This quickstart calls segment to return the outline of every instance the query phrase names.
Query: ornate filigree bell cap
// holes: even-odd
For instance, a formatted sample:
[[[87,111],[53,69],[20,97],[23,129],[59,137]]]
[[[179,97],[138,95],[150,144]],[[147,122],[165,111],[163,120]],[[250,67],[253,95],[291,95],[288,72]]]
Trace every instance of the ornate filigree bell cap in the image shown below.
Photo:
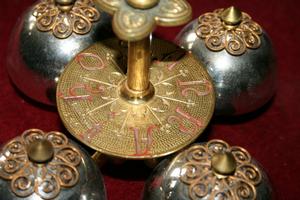
[[[174,200],[187,200],[191,199],[196,200],[215,200],[219,199],[230,200],[267,200],[272,199],[272,193],[270,185],[266,175],[260,166],[250,155],[245,149],[237,146],[229,146],[226,142],[219,140],[212,140],[206,143],[196,144],[178,154],[177,156],[171,159],[166,159],[159,164],[147,181],[144,189],[143,200],[161,200],[165,199]]]
[[[55,105],[55,92],[57,82],[66,64],[78,53],[92,44],[103,39],[110,37],[114,34],[111,29],[111,18],[97,7],[92,0],[41,0],[30,8],[21,16],[16,24],[11,36],[8,49],[7,70],[13,82],[19,90],[29,97],[39,102],[52,105]]]
[[[95,200],[106,200],[106,193],[102,177],[96,165],[86,151],[69,139],[63,134],[59,132],[52,132],[46,133],[37,129],[32,129],[26,131],[19,137],[13,139],[3,146],[0,155],[0,193],[1,199],[10,200],[22,200],[20,199],[33,200],[53,199],[58,200],[80,200],[84,199]]]
[[[235,7],[230,7],[226,9],[219,9],[204,14],[190,23],[180,32],[176,38],[176,43],[180,46],[191,52],[200,60],[204,63],[208,72],[213,79],[216,92],[216,107],[215,114],[220,115],[237,115],[251,112],[259,108],[271,99],[275,92],[276,70],[275,58],[274,53],[270,39],[264,30],[246,13],[242,12]]]

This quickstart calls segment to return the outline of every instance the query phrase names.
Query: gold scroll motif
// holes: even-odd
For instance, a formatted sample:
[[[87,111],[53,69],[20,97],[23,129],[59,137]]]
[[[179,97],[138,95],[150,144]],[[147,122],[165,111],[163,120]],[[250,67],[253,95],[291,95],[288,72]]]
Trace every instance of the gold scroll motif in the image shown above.
[[[21,136],[14,139],[4,146],[0,155],[1,158],[0,163],[0,177],[11,182],[11,189],[13,193],[19,197],[26,198],[34,193],[44,199],[53,199],[59,194],[62,188],[69,188],[75,186],[79,180],[79,173],[76,167],[80,165],[82,157],[79,151],[73,146],[69,142],[66,136],[58,132],[54,132],[44,133],[43,131],[36,129],[32,129],[24,132]],[[27,146],[37,140],[48,140],[52,145],[54,149],[54,155],[51,161],[44,164],[35,163],[30,161],[28,157]]]
[[[74,4],[70,11],[65,12],[58,8],[53,0],[43,0],[34,7],[33,14],[36,18],[36,25],[37,29],[43,32],[47,32],[52,31],[54,36],[61,39],[64,39],[70,36],[73,32],[77,34],[83,35],[89,33],[92,27],[92,23],[98,21],[100,18],[100,14],[98,10],[94,6],[93,0],[77,0]]]
[[[252,20],[250,16],[246,13],[242,12],[242,18],[241,22],[237,25],[233,26],[229,26],[224,23],[221,18],[221,15],[224,9],[218,9],[214,11],[206,13],[200,16],[198,20],[199,25],[197,26],[196,33],[201,39],[205,40],[205,44],[207,48],[213,51],[220,51],[224,49],[232,55],[236,56],[241,55],[245,53],[247,49],[256,49],[260,47],[261,43],[260,35],[262,35],[262,30],[261,26]]]
[[[244,199],[255,200],[257,195],[255,186],[257,186],[262,181],[262,175],[259,169],[251,163],[251,156],[245,149],[235,146],[231,147],[223,141],[219,140],[213,140],[204,145],[195,145],[184,152],[186,162],[182,169],[181,181],[188,185],[189,185],[189,197],[194,200],[209,197],[208,199],[218,199],[235,200]],[[234,174],[226,176],[219,176],[214,173],[211,166],[211,161],[213,156],[218,153],[224,153],[227,152],[232,153],[237,163],[237,166]]]

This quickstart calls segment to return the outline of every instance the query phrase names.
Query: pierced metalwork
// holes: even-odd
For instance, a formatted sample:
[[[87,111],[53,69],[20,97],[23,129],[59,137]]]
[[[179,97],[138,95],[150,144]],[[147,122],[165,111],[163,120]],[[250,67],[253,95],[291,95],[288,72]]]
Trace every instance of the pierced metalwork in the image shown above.
[[[63,11],[56,5],[54,0],[43,0],[35,6],[33,10],[33,14],[36,18],[36,26],[40,31],[47,32],[52,31],[54,36],[61,39],[64,39],[70,36],[73,32],[82,35],[88,33],[92,27],[92,23],[98,21],[100,18],[100,13],[95,7],[93,0],[77,0],[74,4],[70,11]]]
[[[251,156],[245,149],[235,146],[231,147],[223,141],[219,140],[213,140],[204,145],[195,145],[185,151],[186,162],[182,169],[180,180],[189,186],[189,195],[191,199],[204,198],[208,196],[212,199],[224,199],[237,200],[242,199],[255,200],[257,195],[255,186],[261,183],[262,179],[262,175],[258,168],[255,165],[251,164]],[[237,166],[234,175],[223,176],[217,174],[212,170],[211,161],[212,158],[215,154],[229,152],[231,152],[237,162]]]
[[[21,136],[14,139],[4,146],[0,155],[0,177],[11,182],[11,189],[13,193],[20,197],[27,197],[34,193],[35,193],[43,199],[51,199],[56,197],[60,192],[61,188],[69,188],[75,186],[79,180],[79,173],[76,167],[80,166],[82,157],[79,151],[74,146],[70,144],[66,136],[58,132],[54,132],[44,133],[43,131],[36,129],[32,129],[24,132]],[[35,140],[48,140],[53,145],[54,151],[54,155],[51,161],[43,164],[31,162],[28,157],[27,146]]]
[[[242,19],[240,23],[236,25],[228,25],[222,21],[221,15],[224,9],[217,9],[216,11],[210,12],[204,14],[199,17],[199,25],[195,31],[198,36],[199,37],[204,40],[207,48],[213,51],[220,51],[224,49],[232,55],[236,56],[241,55],[245,53],[247,49],[256,49],[260,47],[261,43],[260,35],[262,35],[262,30],[261,26],[252,20],[250,16],[246,13],[242,12]]]

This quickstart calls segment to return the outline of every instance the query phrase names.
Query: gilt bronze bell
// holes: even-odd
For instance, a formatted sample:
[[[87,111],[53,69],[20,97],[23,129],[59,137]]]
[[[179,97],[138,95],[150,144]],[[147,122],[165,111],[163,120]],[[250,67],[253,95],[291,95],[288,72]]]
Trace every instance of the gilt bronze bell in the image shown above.
[[[191,52],[200,60],[204,63],[208,72],[213,79],[216,92],[216,106],[215,115],[238,115],[251,112],[259,108],[271,99],[275,92],[276,70],[274,51],[269,37],[259,24],[252,20],[250,16],[234,7],[226,9],[218,9],[212,12],[205,13],[186,26],[179,34],[176,39],[176,43]]]
[[[109,37],[113,34],[111,30],[110,17],[105,13],[98,9],[93,0],[41,0],[35,5],[28,9],[15,25],[8,48],[7,69],[12,81],[21,92],[33,99],[44,104],[55,105],[55,94],[57,82],[66,64],[77,54],[92,44],[102,39]]]
[[[63,134],[59,132],[50,132],[46,133],[37,129],[31,129],[26,131],[20,136],[13,139],[4,145],[0,153],[0,195],[1,199],[10,200],[42,200],[46,199],[65,200],[106,200],[106,193],[102,177],[96,165],[84,149],[69,139]]]

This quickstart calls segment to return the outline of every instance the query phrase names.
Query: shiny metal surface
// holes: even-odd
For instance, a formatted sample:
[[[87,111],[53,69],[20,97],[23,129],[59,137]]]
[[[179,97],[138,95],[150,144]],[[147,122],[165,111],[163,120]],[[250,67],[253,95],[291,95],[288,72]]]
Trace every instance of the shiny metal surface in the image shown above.
[[[78,183],[74,186],[70,187],[60,187],[60,191],[58,195],[53,199],[58,200],[106,200],[106,194],[105,187],[102,176],[97,166],[86,151],[80,146],[73,141],[69,140],[70,144],[76,148],[81,154],[81,161],[80,165],[76,167],[79,173],[79,179]],[[0,179],[0,199],[7,200],[42,200],[44,199],[34,192],[30,196],[24,197],[19,197],[14,194],[11,189],[11,181],[2,179]],[[67,170],[65,171],[62,170],[60,175],[65,177],[67,179],[69,178],[71,181],[70,175]],[[49,184],[49,190],[51,191],[53,185]],[[37,179],[43,179],[46,177],[37,177]],[[24,192],[28,186],[23,186]],[[47,193],[46,189],[43,191]],[[0,157],[3,158],[3,154]],[[47,188],[45,185],[44,188]]]
[[[7,70],[13,82],[17,87],[21,91],[26,95],[35,100],[46,104],[55,105],[55,100],[56,84],[66,64],[77,54],[92,44],[98,41],[112,36],[110,18],[106,13],[101,12],[100,20],[94,23],[90,32],[84,35],[79,35],[74,33],[65,39],[59,39],[52,34],[52,32],[40,32],[36,26],[36,19],[32,14],[33,6],[26,11],[24,15],[20,17],[12,33],[10,42],[8,47]]]
[[[197,58],[201,60],[206,67],[208,72],[213,79],[216,93],[216,106],[215,115],[235,115],[244,114],[256,110],[270,100],[275,93],[276,71],[275,57],[270,39],[264,31],[261,37],[261,46],[257,49],[248,49],[242,56],[232,56],[224,50],[217,52],[210,51],[205,45],[205,41],[197,37],[195,31],[198,25],[198,19],[195,19],[180,32],[176,38],[176,43],[180,46],[193,53]]]
[[[250,197],[247,195],[251,193],[251,188],[244,187],[244,182],[234,182],[234,179],[228,179],[232,181],[216,182],[219,184],[214,184],[216,179],[214,179],[210,176],[205,177],[208,173],[199,173],[200,169],[199,164],[192,159],[199,159],[198,162],[203,162],[203,164],[207,164],[207,168],[210,168],[209,164],[205,163],[205,159],[201,158],[200,154],[195,153],[193,158],[187,157],[184,151],[173,157],[163,160],[154,170],[146,182],[142,199],[145,200],[191,200],[189,199],[198,200],[218,200],[222,199],[227,200],[237,200],[241,199],[254,200],[268,200],[272,199],[272,190],[266,174],[258,163],[252,158],[251,164],[257,166],[261,173],[261,181],[255,188],[257,193]],[[191,185],[186,184],[182,181],[183,177],[188,178],[190,182],[193,182]],[[203,182],[195,182],[192,180],[200,179],[202,175]],[[253,171],[248,170],[249,174],[255,176]],[[228,184],[224,190],[223,186],[223,182]],[[193,170],[187,170],[191,165]],[[191,162],[186,162],[189,158]],[[220,177],[218,179],[220,180],[224,177]],[[242,180],[245,177],[241,176]],[[242,198],[243,194],[245,198]]]

